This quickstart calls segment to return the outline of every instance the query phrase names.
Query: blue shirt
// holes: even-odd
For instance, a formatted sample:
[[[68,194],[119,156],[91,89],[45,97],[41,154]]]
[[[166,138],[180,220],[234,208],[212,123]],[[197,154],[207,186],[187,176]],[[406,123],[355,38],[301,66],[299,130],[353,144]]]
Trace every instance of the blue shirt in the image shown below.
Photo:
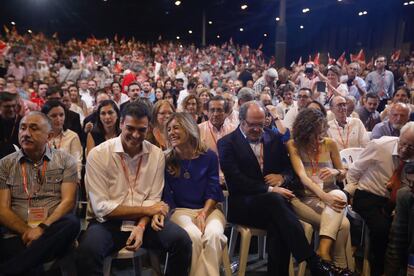
[[[218,157],[212,150],[208,150],[207,152],[192,160],[180,160],[180,177],[173,177],[166,169],[165,174],[165,183],[163,195],[163,200],[169,205],[171,209],[178,208],[200,209],[204,207],[205,202],[210,199],[220,202],[224,200],[222,189],[219,183],[218,165]],[[187,171],[190,175],[190,179],[186,179],[183,174]]]

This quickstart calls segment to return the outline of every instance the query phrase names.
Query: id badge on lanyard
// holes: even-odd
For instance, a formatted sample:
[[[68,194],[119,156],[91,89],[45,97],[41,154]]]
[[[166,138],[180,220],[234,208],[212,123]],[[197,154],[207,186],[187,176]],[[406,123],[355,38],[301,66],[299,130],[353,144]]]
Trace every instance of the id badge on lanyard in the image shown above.
[[[41,223],[46,220],[46,219],[48,215],[48,208],[46,207],[34,207],[33,208],[32,203],[35,198],[32,198],[33,195],[37,195],[35,191],[32,195],[29,190],[28,185],[28,181],[25,164],[24,162],[21,167],[22,168],[23,186],[24,190],[28,197],[28,206],[27,210],[28,214],[27,218],[28,224],[31,227],[36,227]],[[38,180],[40,188],[37,192],[39,192],[41,188],[42,184],[41,181],[44,181],[47,164],[46,159],[43,163],[41,179]]]

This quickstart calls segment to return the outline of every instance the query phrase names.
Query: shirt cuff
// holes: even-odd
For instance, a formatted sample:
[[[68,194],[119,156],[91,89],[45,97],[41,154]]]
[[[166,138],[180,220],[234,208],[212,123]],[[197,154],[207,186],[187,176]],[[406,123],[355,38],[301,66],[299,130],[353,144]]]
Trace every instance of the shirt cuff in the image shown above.
[[[268,188],[268,192],[272,192],[273,188],[273,186],[269,186]]]

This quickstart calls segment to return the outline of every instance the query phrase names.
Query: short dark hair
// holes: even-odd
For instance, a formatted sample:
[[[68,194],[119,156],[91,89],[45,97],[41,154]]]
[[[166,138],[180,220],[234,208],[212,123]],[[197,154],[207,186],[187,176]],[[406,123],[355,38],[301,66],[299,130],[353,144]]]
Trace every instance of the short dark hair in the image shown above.
[[[307,91],[311,97],[312,95],[312,90],[311,89],[306,87],[303,87],[299,89],[299,93],[301,91]]]
[[[49,87],[46,92],[46,97],[48,97],[56,93],[59,93],[60,96],[63,97],[63,92],[61,88],[57,87]]]
[[[380,99],[378,95],[376,93],[370,92],[366,94],[365,97],[366,99],[371,98],[379,100]]]
[[[410,90],[406,87],[405,86],[401,86],[399,87],[394,91],[393,98],[394,98],[397,92],[401,90],[405,92],[408,98],[410,98],[410,94],[411,94]]]
[[[285,93],[290,92],[294,92],[295,90],[295,89],[292,85],[288,84],[284,86],[282,90],[282,97]]]
[[[12,93],[5,91],[4,91],[0,93],[0,103],[4,102],[9,101],[17,100],[18,96],[17,94]]]
[[[124,109],[123,110],[121,116],[122,120],[124,120],[126,116],[130,116],[134,118],[141,119],[139,118],[147,117],[150,122],[152,117],[151,112],[148,106],[144,103],[140,101],[136,101],[134,102],[128,103]]]
[[[137,82],[131,82],[128,86],[128,92],[130,88],[130,87],[134,85],[137,85],[141,90],[141,85]],[[111,85],[112,87],[112,84]]]
[[[304,107],[309,108],[308,106],[311,104],[315,104],[319,106],[320,110],[319,111],[325,116],[323,117],[327,117],[327,112],[325,107],[320,102],[316,100],[312,100],[312,101],[308,103],[308,104]]]
[[[223,97],[218,95],[216,96],[214,96],[208,100],[207,105],[207,106],[209,110],[209,106],[210,102],[215,101],[224,101],[224,112],[227,113],[229,112],[229,105],[228,101]]]

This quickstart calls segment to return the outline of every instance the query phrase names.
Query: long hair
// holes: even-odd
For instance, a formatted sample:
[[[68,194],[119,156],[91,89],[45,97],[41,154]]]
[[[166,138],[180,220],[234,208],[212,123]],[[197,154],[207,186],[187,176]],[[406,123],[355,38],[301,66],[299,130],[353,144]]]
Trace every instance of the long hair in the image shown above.
[[[305,151],[309,146],[315,144],[313,140],[316,134],[321,131],[321,128],[327,128],[327,122],[326,118],[320,110],[308,108],[304,108],[306,109],[301,110],[295,120],[292,128],[293,134],[293,138],[295,145],[299,151]]]
[[[120,126],[120,113],[119,109],[115,103],[114,101],[110,100],[103,100],[98,107],[97,112],[98,119],[97,120],[94,127],[93,126],[92,132],[95,133],[105,135],[105,130],[103,125],[100,119],[100,112],[102,108],[106,106],[111,105],[117,115],[117,119],[115,123],[115,132],[117,136],[121,133]]]
[[[151,124],[152,122],[152,127],[160,127],[158,124],[157,117],[158,113],[162,106],[166,105],[170,107],[173,113],[174,111],[175,113],[175,107],[167,100],[160,100],[156,102],[152,110],[152,117]]]
[[[166,123],[165,133],[165,137],[168,137],[168,126],[174,119],[184,131],[187,138],[186,142],[191,146],[196,156],[207,152],[207,146],[202,143],[200,139],[200,133],[199,129],[197,125],[194,121],[190,114],[186,113],[173,113]],[[180,159],[177,154],[176,149],[172,147],[171,143],[168,140],[167,146],[168,148],[166,152],[166,168],[169,173],[175,177],[179,177],[181,169],[179,162]]]

